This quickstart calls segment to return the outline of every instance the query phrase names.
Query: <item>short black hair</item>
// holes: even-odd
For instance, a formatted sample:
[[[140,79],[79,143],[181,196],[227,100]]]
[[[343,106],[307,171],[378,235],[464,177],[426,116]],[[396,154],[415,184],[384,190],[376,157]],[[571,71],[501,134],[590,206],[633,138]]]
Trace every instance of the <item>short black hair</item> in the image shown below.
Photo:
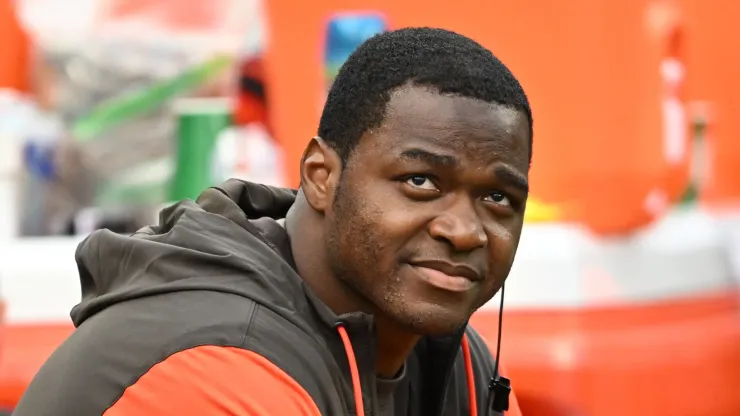
[[[340,69],[329,91],[319,124],[318,135],[337,151],[345,165],[364,132],[381,125],[384,119],[386,107],[394,90],[408,83],[415,85],[433,87],[443,94],[453,94],[499,104],[525,113],[529,123],[529,158],[531,163],[533,129],[532,114],[526,94],[518,81],[508,68],[487,49],[471,39],[451,31],[435,28],[422,27],[401,29],[378,34],[370,38],[354,51]]]

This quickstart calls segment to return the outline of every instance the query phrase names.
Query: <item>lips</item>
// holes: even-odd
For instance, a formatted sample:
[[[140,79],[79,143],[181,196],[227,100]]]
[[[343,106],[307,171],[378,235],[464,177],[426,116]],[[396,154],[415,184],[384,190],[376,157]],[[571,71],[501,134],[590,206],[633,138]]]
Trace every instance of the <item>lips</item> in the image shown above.
[[[433,287],[449,292],[466,292],[473,288],[481,278],[482,275],[470,267],[462,265],[455,265],[450,263],[435,261],[425,261],[409,263],[422,280]]]
[[[430,269],[446,274],[444,275],[463,277],[471,281],[476,282],[482,280],[482,274],[472,267],[464,264],[455,264],[443,261],[433,260],[427,260],[423,261],[417,261],[409,262],[409,264],[415,267]]]

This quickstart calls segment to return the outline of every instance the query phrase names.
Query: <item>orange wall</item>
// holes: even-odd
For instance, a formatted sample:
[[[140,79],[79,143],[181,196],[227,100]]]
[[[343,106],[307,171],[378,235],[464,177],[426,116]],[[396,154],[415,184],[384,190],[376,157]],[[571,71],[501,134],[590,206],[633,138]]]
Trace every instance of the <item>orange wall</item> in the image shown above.
[[[568,204],[566,218],[579,219],[602,232],[623,232],[650,221],[653,216],[644,209],[645,199],[652,189],[666,186],[666,167],[662,156],[659,63],[667,48],[666,35],[650,32],[646,26],[646,0],[599,1],[589,0],[532,0],[528,2],[459,0],[452,5],[449,1],[428,0],[421,6],[414,0],[325,0],[306,2],[271,0],[267,5],[268,26],[266,64],[272,115],[277,139],[286,145],[288,175],[293,185],[297,185],[299,160],[304,146],[317,129],[323,84],[322,71],[322,52],[324,27],[332,11],[368,10],[385,12],[391,27],[428,25],[448,28],[470,36],[492,50],[517,75],[531,99],[535,122],[534,160],[531,175],[533,195],[544,202]]]
[[[740,118],[737,113],[740,106],[740,31],[738,27],[740,20],[740,2],[733,0],[712,0],[710,8],[704,0],[683,0],[687,18],[687,54],[689,69],[689,95],[691,100],[705,101],[711,103],[711,115],[709,130],[711,150],[711,162],[709,183],[701,198],[712,205],[730,201],[740,202]]]

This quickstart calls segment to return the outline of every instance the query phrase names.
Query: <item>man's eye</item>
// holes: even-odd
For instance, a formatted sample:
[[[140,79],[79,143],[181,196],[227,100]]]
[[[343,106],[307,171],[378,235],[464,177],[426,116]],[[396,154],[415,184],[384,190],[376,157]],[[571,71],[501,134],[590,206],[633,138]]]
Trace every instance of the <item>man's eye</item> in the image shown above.
[[[437,188],[432,181],[428,177],[420,175],[415,175],[408,178],[405,182],[409,185],[414,188],[431,191],[436,191]]]
[[[494,192],[485,198],[486,202],[487,201],[495,203],[504,206],[508,207],[512,205],[510,200],[508,196],[501,192]]]

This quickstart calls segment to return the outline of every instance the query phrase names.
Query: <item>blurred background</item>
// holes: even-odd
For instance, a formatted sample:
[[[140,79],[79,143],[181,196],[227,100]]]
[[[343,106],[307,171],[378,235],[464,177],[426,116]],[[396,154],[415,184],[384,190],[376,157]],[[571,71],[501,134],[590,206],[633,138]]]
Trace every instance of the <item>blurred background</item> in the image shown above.
[[[729,0],[547,0],[511,1],[313,0],[0,0],[0,410],[9,412],[41,364],[72,329],[68,313],[80,296],[73,254],[78,241],[99,227],[126,234],[155,221],[158,209],[172,201],[196,197],[204,188],[232,177],[283,186],[297,186],[298,162],[305,143],[315,133],[324,97],[338,67],[361,42],[377,32],[407,26],[438,26],[464,33],[491,49],[519,77],[533,104],[535,127],[532,191],[518,257],[508,283],[501,360],[526,416],[608,416],[625,414],[687,416],[740,416],[740,97],[740,2]],[[497,328],[497,299],[474,316],[475,327],[494,345]]]

